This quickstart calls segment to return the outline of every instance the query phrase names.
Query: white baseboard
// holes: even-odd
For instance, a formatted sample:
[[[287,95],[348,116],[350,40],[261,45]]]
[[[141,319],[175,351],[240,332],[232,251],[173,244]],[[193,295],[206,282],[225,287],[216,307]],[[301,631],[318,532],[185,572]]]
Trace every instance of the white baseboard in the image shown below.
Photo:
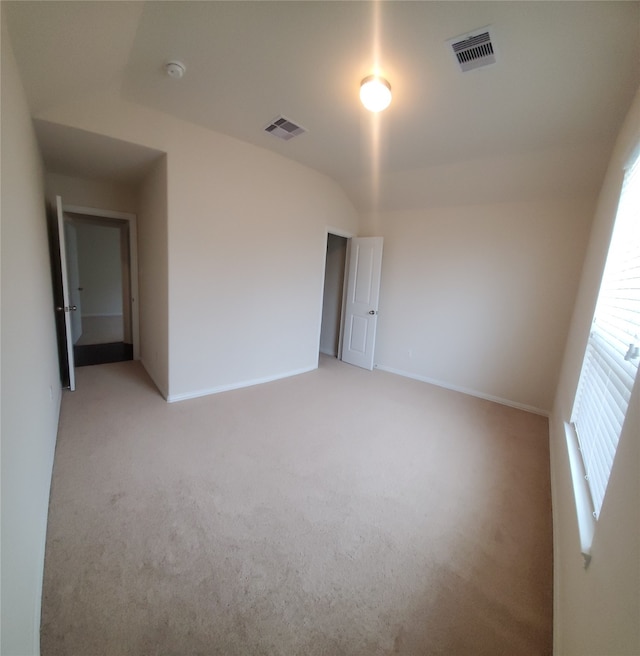
[[[306,373],[317,369],[317,365],[316,365],[268,377],[239,382],[226,385],[179,394],[171,394],[164,398],[170,403],[211,395],[219,393],[266,383]]]
[[[507,406],[544,416],[549,418],[550,412],[533,406],[519,403],[506,399],[490,395],[471,389],[449,384],[441,381],[390,367],[384,365],[376,364],[374,368],[390,373],[430,384],[447,389]]]

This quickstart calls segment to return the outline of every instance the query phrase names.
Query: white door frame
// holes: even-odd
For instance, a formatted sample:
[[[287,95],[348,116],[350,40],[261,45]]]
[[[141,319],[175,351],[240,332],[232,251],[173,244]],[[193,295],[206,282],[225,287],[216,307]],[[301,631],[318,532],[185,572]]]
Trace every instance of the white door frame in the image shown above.
[[[127,222],[129,233],[129,259],[131,294],[131,328],[133,347],[133,360],[140,360],[139,327],[138,277],[137,221],[136,214],[123,212],[84,207],[66,204],[62,206],[63,212],[101,218],[123,220]],[[80,220],[82,217],[74,217]]]

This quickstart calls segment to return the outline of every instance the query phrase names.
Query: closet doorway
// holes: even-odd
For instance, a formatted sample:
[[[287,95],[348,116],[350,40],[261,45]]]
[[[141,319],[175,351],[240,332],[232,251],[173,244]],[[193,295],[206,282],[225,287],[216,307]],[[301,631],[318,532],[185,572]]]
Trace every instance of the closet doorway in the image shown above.
[[[69,271],[71,293],[76,295],[77,312],[73,316],[74,349],[75,365],[80,366],[133,359],[130,301],[129,240],[128,223],[123,220],[86,216],[66,212],[65,217],[65,231],[69,268],[76,270],[73,276]]]
[[[70,327],[70,341],[74,358],[69,360],[69,368],[138,359],[137,273],[136,216],[131,214],[64,205],[62,210],[64,238],[59,241],[65,252],[64,262],[68,288]]]
[[[375,365],[375,348],[381,275],[383,242],[383,237],[348,237],[329,231],[327,235],[327,245],[319,352],[371,371]]]
[[[322,314],[320,341],[320,353],[334,357],[340,357],[342,315],[348,242],[347,237],[329,232],[327,236],[327,244]]]

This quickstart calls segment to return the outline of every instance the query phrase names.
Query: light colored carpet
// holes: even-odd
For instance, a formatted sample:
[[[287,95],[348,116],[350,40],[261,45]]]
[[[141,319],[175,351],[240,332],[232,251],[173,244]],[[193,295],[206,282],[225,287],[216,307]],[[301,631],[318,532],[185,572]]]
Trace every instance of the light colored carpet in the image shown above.
[[[64,395],[53,482],[46,556],[42,629],[42,655],[213,655],[230,656],[525,655],[551,654],[552,554],[547,419],[382,372],[367,372],[323,356],[318,371],[273,383],[174,404],[165,404],[137,362],[83,368],[77,371],[78,391]]]

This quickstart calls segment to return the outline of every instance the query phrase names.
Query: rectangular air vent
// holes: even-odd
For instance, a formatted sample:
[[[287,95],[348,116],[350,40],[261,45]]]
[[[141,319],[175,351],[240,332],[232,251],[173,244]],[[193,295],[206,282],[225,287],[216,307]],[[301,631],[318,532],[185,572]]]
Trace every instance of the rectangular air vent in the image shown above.
[[[296,124],[283,116],[279,116],[265,127],[265,131],[276,137],[277,137],[283,140],[288,140],[307,131],[306,129]]]
[[[462,72],[465,72],[496,63],[496,56],[492,39],[490,28],[486,27],[474,31],[451,39],[447,43],[449,44]]]

